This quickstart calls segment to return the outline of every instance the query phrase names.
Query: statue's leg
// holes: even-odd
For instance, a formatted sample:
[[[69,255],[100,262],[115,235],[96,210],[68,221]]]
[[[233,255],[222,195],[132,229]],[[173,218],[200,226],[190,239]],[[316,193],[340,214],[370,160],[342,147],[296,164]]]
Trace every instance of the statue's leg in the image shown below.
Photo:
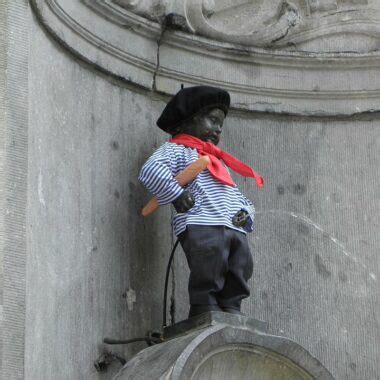
[[[230,250],[228,260],[228,271],[225,277],[225,281],[224,286],[217,296],[217,300],[220,307],[225,311],[233,313],[240,313],[241,300],[249,296],[250,292],[248,285],[248,281],[252,275],[253,271],[253,262],[246,235],[240,232],[228,228],[226,232],[230,239]]]
[[[228,254],[229,250],[226,246],[225,235],[225,227],[221,226],[188,225],[186,231],[179,236],[181,244],[185,253],[190,270],[190,274],[188,288],[191,308],[189,316],[193,316],[199,314],[209,311],[221,311],[215,296],[224,288],[224,275],[227,271]]]

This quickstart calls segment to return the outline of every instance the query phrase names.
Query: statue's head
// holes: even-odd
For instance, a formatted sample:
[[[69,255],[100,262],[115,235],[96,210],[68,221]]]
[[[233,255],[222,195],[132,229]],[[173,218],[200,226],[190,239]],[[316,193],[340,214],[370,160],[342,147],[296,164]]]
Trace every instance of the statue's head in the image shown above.
[[[193,136],[198,138],[203,141],[213,143],[214,145],[218,145],[221,136],[225,115],[224,111],[218,108],[210,108],[212,109],[205,110],[201,112],[188,121],[179,126],[172,134],[172,137],[179,133],[185,133]]]
[[[169,101],[157,122],[157,125],[166,132],[174,136],[180,133],[185,133],[216,145],[219,143],[222,127],[230,105],[230,97],[227,91],[219,88],[204,86],[196,86],[182,89]]]

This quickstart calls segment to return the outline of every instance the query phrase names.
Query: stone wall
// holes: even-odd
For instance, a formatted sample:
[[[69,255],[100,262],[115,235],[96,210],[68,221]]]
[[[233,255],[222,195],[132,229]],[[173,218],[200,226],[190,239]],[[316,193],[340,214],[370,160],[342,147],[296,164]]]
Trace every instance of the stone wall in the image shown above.
[[[24,355],[25,309],[26,239],[26,220],[28,129],[28,32],[29,20],[28,5],[26,1],[10,2],[5,0],[0,2],[0,103],[0,252],[0,271],[1,341],[0,345],[1,359],[1,374],[5,379],[22,378],[24,373],[23,359]]]
[[[290,337],[314,354],[332,373],[337,379],[376,378],[378,371],[377,358],[380,352],[377,343],[379,336],[377,315],[379,310],[378,261],[376,254],[380,245],[378,230],[379,201],[377,190],[380,184],[376,173],[379,160],[379,115],[339,119],[281,117],[273,115],[245,114],[236,113],[228,117],[224,130],[224,146],[232,153],[244,158],[266,178],[266,187],[259,191],[251,181],[236,179],[244,193],[256,204],[256,231],[249,236],[255,264],[251,285],[252,294],[242,307],[247,315],[269,322],[269,329],[279,335]],[[187,276],[185,260],[177,255],[176,287],[178,319],[186,317],[187,305],[182,295],[186,293],[186,283],[179,280]]]
[[[154,147],[162,143],[165,137],[152,127],[154,120],[163,104],[161,99],[114,82],[76,61],[57,45],[51,42],[38,24],[34,21],[30,68],[30,92],[39,96],[32,96],[30,120],[32,127],[29,152],[28,278],[26,336],[26,371],[32,379],[48,378],[54,373],[58,379],[90,378],[97,375],[92,362],[103,352],[102,340],[106,336],[121,338],[143,336],[151,328],[160,329],[163,278],[168,250],[171,244],[170,212],[166,209],[145,224],[138,212],[149,198],[137,181],[139,169]],[[119,347],[115,349],[124,357],[123,347]],[[132,349],[126,349],[129,358]]]
[[[5,73],[6,67],[6,43],[7,39],[6,26],[6,16],[5,7],[0,7],[0,28],[3,32],[0,36],[0,145],[0,178],[4,178],[5,172],[4,158],[6,153],[4,152],[5,146],[5,109],[6,111],[5,103],[6,93],[5,89],[6,85]],[[4,249],[2,243],[2,239],[0,239],[0,313],[0,330],[2,330],[3,310],[3,267]],[[0,196],[0,209],[5,210],[5,196]],[[0,349],[0,368],[2,368],[2,340],[1,338]],[[0,186],[4,189],[5,183],[4,179]],[[1,220],[3,221],[4,215],[2,215]]]

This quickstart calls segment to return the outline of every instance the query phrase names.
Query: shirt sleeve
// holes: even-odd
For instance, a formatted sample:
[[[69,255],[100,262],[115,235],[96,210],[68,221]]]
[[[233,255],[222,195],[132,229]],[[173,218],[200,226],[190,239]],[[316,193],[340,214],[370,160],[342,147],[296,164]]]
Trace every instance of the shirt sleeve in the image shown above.
[[[246,211],[250,216],[249,217],[244,227],[243,227],[246,232],[253,232],[254,230],[254,219],[255,209],[253,203],[243,195],[242,194],[242,199],[243,205],[242,210]]]
[[[165,144],[157,150],[147,161],[142,168],[139,175],[139,180],[150,192],[156,196],[160,205],[165,205],[170,203],[176,199],[184,190],[177,182],[172,172],[173,161],[175,162],[174,152],[170,150],[167,144]]]

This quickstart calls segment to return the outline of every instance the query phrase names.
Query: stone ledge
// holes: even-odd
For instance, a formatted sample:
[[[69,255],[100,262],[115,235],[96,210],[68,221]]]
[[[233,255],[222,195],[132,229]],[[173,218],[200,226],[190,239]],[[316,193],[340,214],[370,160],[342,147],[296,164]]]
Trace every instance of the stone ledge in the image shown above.
[[[262,321],[244,316],[235,315],[227,313],[214,311],[202,314],[185,320],[170,326],[164,328],[163,332],[163,336],[165,340],[171,339],[190,332],[214,326],[218,324],[250,329],[264,332],[268,332],[268,324]]]

